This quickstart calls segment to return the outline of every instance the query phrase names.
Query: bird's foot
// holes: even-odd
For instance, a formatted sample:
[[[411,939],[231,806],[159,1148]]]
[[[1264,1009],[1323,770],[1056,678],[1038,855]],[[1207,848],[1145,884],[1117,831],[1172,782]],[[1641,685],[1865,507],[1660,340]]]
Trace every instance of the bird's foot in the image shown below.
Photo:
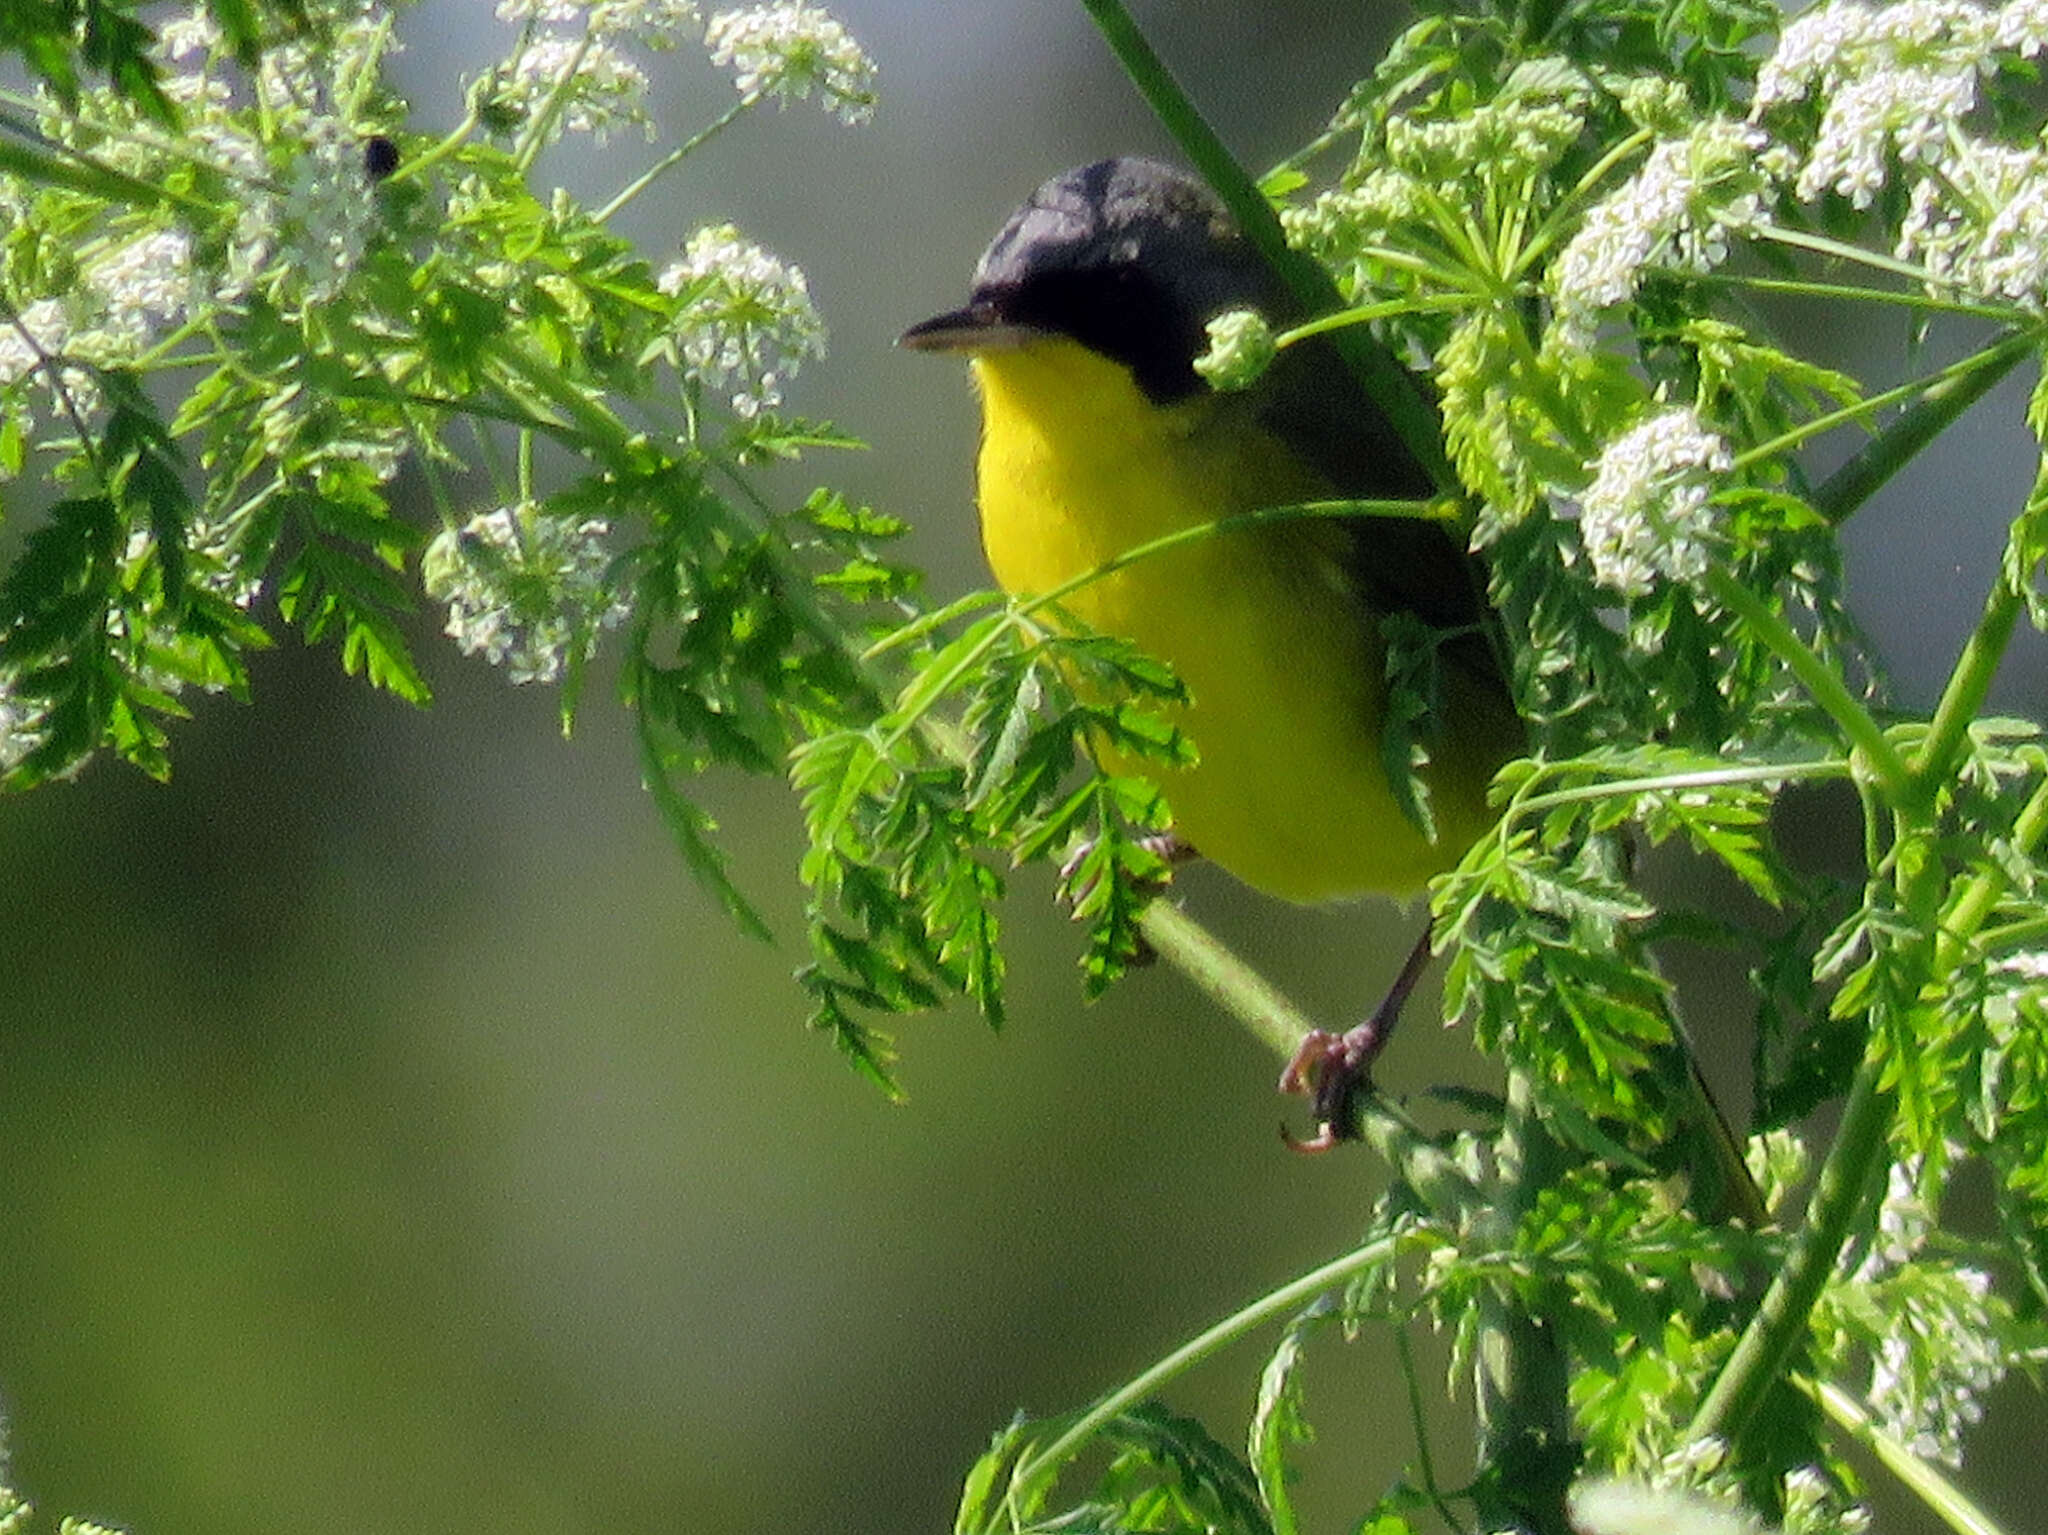
[[[1307,1154],[1324,1152],[1357,1135],[1356,1096],[1371,1087],[1371,1067],[1388,1043],[1399,1017],[1431,954],[1431,929],[1426,926],[1381,1002],[1365,1020],[1343,1034],[1317,1028],[1306,1035],[1280,1077],[1279,1091],[1307,1096],[1318,1129],[1315,1135],[1302,1141],[1283,1129],[1283,1138],[1290,1149]]]
[[[1279,1091],[1307,1096],[1317,1128],[1315,1135],[1303,1140],[1284,1130],[1283,1137],[1290,1149],[1303,1154],[1323,1153],[1356,1136],[1354,1104],[1358,1093],[1371,1085],[1371,1066],[1386,1044],[1394,1020],[1398,1017],[1399,999],[1388,998],[1395,1005],[1390,1013],[1386,1002],[1369,1018],[1349,1031],[1310,1030],[1281,1074]]]

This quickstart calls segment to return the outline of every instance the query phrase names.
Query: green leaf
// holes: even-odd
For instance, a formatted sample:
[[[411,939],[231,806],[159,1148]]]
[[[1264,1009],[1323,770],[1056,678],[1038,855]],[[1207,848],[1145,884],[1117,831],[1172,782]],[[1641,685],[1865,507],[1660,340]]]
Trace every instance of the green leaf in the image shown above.
[[[308,644],[336,635],[340,638],[344,668],[350,675],[365,674],[370,682],[422,707],[431,700],[431,691],[415,665],[392,614],[410,605],[405,595],[384,572],[345,550],[311,541],[301,547],[288,564],[278,586],[278,608],[287,621],[300,625]]]
[[[1327,1299],[1288,1329],[1262,1373],[1250,1430],[1248,1456],[1274,1535],[1297,1535],[1298,1527],[1287,1486],[1292,1474],[1286,1457],[1291,1447],[1313,1443],[1316,1434],[1307,1419],[1297,1372],[1310,1319],[1332,1308]]]

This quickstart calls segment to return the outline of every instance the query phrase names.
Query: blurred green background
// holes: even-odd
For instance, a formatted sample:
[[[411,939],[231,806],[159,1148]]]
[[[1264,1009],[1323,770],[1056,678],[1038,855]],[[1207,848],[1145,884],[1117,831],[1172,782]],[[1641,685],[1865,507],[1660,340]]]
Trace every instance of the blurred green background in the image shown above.
[[[1230,1309],[1349,1245],[1379,1180],[1366,1154],[1292,1158],[1279,1149],[1273,1063],[1164,968],[1082,1007],[1070,933],[1040,872],[1019,878],[1011,906],[1013,1025],[1000,1040],[962,1013],[903,1028],[908,1105],[887,1106],[800,1027],[794,806],[778,783],[708,783],[745,883],[788,937],[779,949],[744,941],[687,880],[638,784],[630,740],[597,682],[574,741],[560,740],[553,698],[452,653],[430,612],[413,626],[440,701],[422,714],[340,678],[332,656],[288,641],[258,663],[256,708],[209,703],[176,737],[177,778],[164,788],[108,765],[0,809],[0,1392],[18,1485],[43,1505],[165,1535],[323,1535],[432,1528],[903,1531],[947,1528],[963,1469],[1012,1411],[1074,1407]],[[658,262],[696,225],[726,219],[804,268],[832,329],[832,354],[798,381],[793,408],[834,418],[874,446],[784,475],[794,493],[825,479],[912,519],[941,593],[983,582],[970,514],[973,408],[958,368],[890,351],[903,325],[957,301],[987,235],[1044,174],[1109,152],[1168,149],[1072,4],[845,0],[835,8],[883,68],[884,106],[860,133],[801,107],[761,114],[632,208],[625,227]],[[2029,469],[2015,395],[1969,422],[1961,453],[1910,474],[1856,528],[1853,590],[1910,703],[1926,695],[1965,634]],[[1402,15],[1387,7],[1151,3],[1138,14],[1241,155],[1265,164],[1314,131]],[[1254,899],[1199,867],[1182,881],[1186,899],[1314,1010],[1339,1021],[1378,993],[1420,915],[1381,905],[1303,912]],[[1311,1364],[1310,1527],[1328,1529],[1393,1474],[1412,1446],[1392,1355],[1371,1338]],[[406,14],[395,78],[428,131],[459,116],[461,85],[510,35],[481,0],[435,0]],[[663,58],[658,112],[672,142],[725,107],[730,83],[687,49]],[[1260,1356],[1240,1351],[1174,1394],[1229,1441],[1242,1434]],[[1695,1023],[1740,1059],[1740,972],[1679,956]],[[1416,1026],[1384,1075],[1398,1089],[1479,1073],[1462,1038]],[[627,140],[544,159],[540,173],[596,200],[626,181],[643,148]],[[2028,712],[2041,684],[2038,646],[2006,680],[2006,705]],[[1846,818],[1803,801],[1815,857]]]

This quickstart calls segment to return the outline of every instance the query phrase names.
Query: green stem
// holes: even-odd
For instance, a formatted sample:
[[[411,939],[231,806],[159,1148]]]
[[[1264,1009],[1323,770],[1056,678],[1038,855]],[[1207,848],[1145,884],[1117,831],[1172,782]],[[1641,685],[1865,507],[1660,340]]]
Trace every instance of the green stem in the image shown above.
[[[438,164],[462,148],[481,120],[481,108],[473,99],[464,116],[451,131],[424,153],[401,163],[388,179],[389,185],[421,177]]]
[[[1682,273],[1688,282],[1800,297],[1903,307],[1931,314],[1953,315],[2010,324],[2015,318],[2011,307],[1935,298],[1919,290],[1884,289],[1803,279],[1770,278],[1731,272]]]
[[[744,96],[719,117],[631,182],[593,215],[594,222],[605,223],[667,172],[716,137],[763,99],[759,91]]]
[[[1944,978],[1962,960],[1965,948],[1975,940],[2008,888],[2008,879],[2000,865],[1987,863],[1950,901],[1940,920],[1933,962],[1936,973]],[[2017,817],[2010,840],[2018,857],[2029,855],[2048,834],[2048,783],[2041,784]]]
[[[1689,1442],[1712,1437],[1732,1444],[1739,1439],[1781,1377],[1792,1353],[1806,1334],[1810,1315],[1834,1267],[1874,1167],[1884,1154],[1892,1104],[1880,1087],[1885,1061],[1874,1043],[1855,1076],[1836,1137],[1821,1170],[1808,1209],[1785,1262],[1693,1418],[1685,1437]]]
[[[1722,768],[1627,779],[1604,780],[1546,792],[1515,800],[1508,813],[1518,818],[1566,805],[1646,793],[1681,793],[1689,790],[1756,783],[1828,781],[1850,776],[1851,765],[1846,758],[1828,758],[1815,761]]]
[[[1878,724],[1830,666],[1760,597],[1752,592],[1722,566],[1711,566],[1703,579],[1710,597],[1736,613],[1790,669],[1812,698],[1837,723],[1856,754],[1860,756],[1894,803],[1904,802],[1916,788],[1906,764]]]
[[[2015,920],[1983,931],[1979,935],[1979,946],[1986,952],[2008,950],[2048,938],[2048,913],[2037,916]]]
[[[0,142],[0,173],[12,174],[34,184],[60,186],[111,202],[146,207],[167,203],[209,219],[217,210],[209,203],[151,181],[143,180],[99,163],[86,153],[48,139],[32,128],[20,125],[0,113],[0,128],[19,134],[30,143]]]
[[[1384,319],[1404,315],[1451,312],[1471,307],[1475,301],[1471,295],[1463,293],[1449,293],[1426,297],[1406,297],[1388,300],[1376,304],[1351,307],[1325,315],[1278,333],[1275,337],[1276,346],[1283,349],[1302,340],[1353,325],[1368,324]]]
[[[1767,225],[1756,230],[1757,238],[1827,256],[1903,278],[1917,284],[1929,284],[1934,276],[1925,269],[1830,238],[1780,226]]]
[[[1305,1036],[1319,1026],[1260,974],[1170,899],[1153,900],[1140,916],[1138,924],[1153,948],[1282,1060],[1291,1058]]]
[[[586,30],[555,80],[546,98],[525,126],[514,145],[512,157],[515,169],[522,177],[529,171],[555,125],[565,110],[571,88],[596,38],[586,24]]]
[[[2022,332],[1944,370],[1925,386],[1923,397],[1856,452],[1819,487],[1811,499],[1812,506],[1837,527],[1890,478],[2037,348],[2039,335]]]
[[[1119,0],[1081,0],[1085,8],[1137,89],[1198,171],[1220,197],[1243,233],[1288,287],[1306,314],[1313,316],[1344,307],[1330,274],[1311,258],[1289,246],[1272,207],[1174,79]],[[1455,493],[1459,484],[1443,448],[1436,412],[1414,378],[1367,333],[1354,327],[1332,333],[1330,342],[1411,453],[1441,490]]]
[[[1417,1468],[1423,1490],[1446,1527],[1456,1535],[1463,1530],[1463,1525],[1449,1506],[1438,1484],[1430,1442],[1429,1429],[1419,1375],[1415,1365],[1406,1325],[1397,1322],[1392,1331],[1402,1372],[1417,1455]]]
[[[1522,248],[1518,261],[1508,275],[1518,278],[1556,241],[1564,229],[1577,224],[1582,198],[1617,165],[1655,137],[1653,130],[1642,128],[1618,143],[1591,168],[1549,214]]]
[[[1555,1313],[1502,1285],[1482,1289],[1476,1354],[1480,1476],[1475,1489],[1481,1528],[1566,1535],[1564,1500],[1573,1466],[1566,1360],[1555,1329],[1544,1318]],[[1498,1144],[1498,1177],[1490,1188],[1492,1207],[1476,1225],[1497,1251],[1511,1251],[1516,1227],[1539,1191],[1554,1182],[1559,1169],[1559,1149],[1543,1127],[1527,1073],[1515,1068],[1507,1083],[1507,1113]]]
[[[1919,396],[1924,400],[1939,397],[1947,408],[1949,396],[1938,393],[1944,386],[1971,379],[1979,369],[1996,365],[1993,377],[1982,385],[1986,389],[2032,348],[2030,343],[2021,343],[2018,355],[2008,355],[2018,338],[2013,338],[1922,377],[1855,401],[1805,421],[1735,456],[1733,467],[1738,470],[1776,458],[1837,427],[1862,421],[1889,407]],[[1862,493],[1869,495],[1980,394],[1982,389],[1962,400],[1930,428],[1910,411],[1856,454],[1858,461],[1869,455],[1871,467],[1863,472],[1877,476]],[[1833,520],[1842,520],[1857,502],[1844,507]],[[1914,426],[1892,434],[1912,417]],[[1845,492],[1833,492],[1838,501]]]
[[[1795,1377],[1793,1382],[1820,1405],[1830,1418],[1853,1436],[1957,1535],[2006,1535],[2003,1529],[1937,1468],[1919,1456],[1874,1422],[1864,1405],[1848,1393],[1830,1383]]]
[[[1087,1409],[1046,1448],[1021,1460],[1012,1475],[1010,1497],[1014,1505],[1028,1503],[1028,1491],[1053,1477],[1116,1415],[1153,1395],[1168,1382],[1255,1329],[1299,1309],[1358,1274],[1392,1261],[1397,1254],[1398,1240],[1386,1236],[1322,1266],[1267,1295],[1201,1333]]]
[[[1893,1102],[1880,1086],[1886,1066],[1882,1040],[1875,1030],[1855,1076],[1836,1137],[1819,1174],[1806,1216],[1786,1260],[1688,1428],[1687,1439],[1737,1440],[1783,1374],[1785,1364],[1806,1332],[1811,1312],[1844,1246],[1851,1222],[1884,1155]],[[1929,963],[1930,979],[1951,974],[2008,887],[2003,868],[1990,863],[1960,887],[1944,905]],[[2030,853],[2048,833],[2048,782],[2037,788],[2015,823],[2011,841],[2020,856]]]
[[[1949,775],[1971,725],[1979,714],[2024,605],[2023,597],[2001,575],[1986,601],[1985,609],[1958,660],[1911,768],[1923,803],[1929,803]]]

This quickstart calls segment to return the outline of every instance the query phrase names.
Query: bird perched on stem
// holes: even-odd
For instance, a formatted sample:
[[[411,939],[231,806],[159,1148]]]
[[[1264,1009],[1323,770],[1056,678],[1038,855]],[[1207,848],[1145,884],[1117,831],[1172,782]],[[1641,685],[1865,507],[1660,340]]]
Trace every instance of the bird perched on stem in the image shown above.
[[[1013,594],[1045,594],[1154,539],[1220,523],[1219,531],[1124,565],[1071,591],[1061,605],[1082,623],[1171,663],[1190,696],[1181,720],[1200,757],[1183,770],[1128,763],[1097,744],[1104,768],[1153,776],[1171,804],[1176,835],[1253,888],[1298,902],[1417,890],[1491,824],[1485,786],[1525,739],[1498,661],[1478,563],[1427,509],[1432,483],[1326,342],[1288,346],[1252,389],[1219,394],[1195,372],[1212,317],[1248,307],[1278,326],[1299,320],[1282,284],[1200,181],[1150,159],[1114,158],[1045,181],[982,255],[966,305],[910,328],[902,345],[969,356],[985,419],[978,471],[982,541],[996,580]],[[1311,1093],[1326,1143],[1346,1132],[1351,1098],[1427,957],[1426,933],[1385,1005],[1356,1030],[1307,1042],[1282,1084]],[[1428,697],[1423,719],[1388,731],[1390,635],[1399,632],[1403,686]],[[1229,518],[1289,505],[1304,512],[1230,527]],[[1411,504],[1355,509],[1372,515],[1329,515],[1335,501]]]

